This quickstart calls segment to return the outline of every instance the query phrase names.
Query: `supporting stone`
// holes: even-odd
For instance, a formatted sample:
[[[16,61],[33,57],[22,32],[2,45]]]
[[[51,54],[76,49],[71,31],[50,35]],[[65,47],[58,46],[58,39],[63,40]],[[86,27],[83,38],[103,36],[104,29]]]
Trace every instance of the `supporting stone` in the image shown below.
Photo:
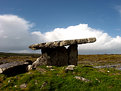
[[[58,66],[63,66],[68,65],[68,52],[66,48],[64,47],[59,47],[55,48],[46,48],[42,49],[42,56],[43,54],[47,54],[47,55],[49,58],[47,64],[47,65]]]
[[[48,65],[48,62],[49,58],[46,53],[44,54],[43,54],[38,58],[37,59],[34,63],[33,61],[32,67],[31,65],[30,70],[32,68],[36,68],[38,66],[44,65]]]
[[[78,57],[78,55],[77,44],[73,45],[70,45],[68,49],[68,57],[69,57],[68,61],[69,63],[67,64],[72,65],[77,65]]]

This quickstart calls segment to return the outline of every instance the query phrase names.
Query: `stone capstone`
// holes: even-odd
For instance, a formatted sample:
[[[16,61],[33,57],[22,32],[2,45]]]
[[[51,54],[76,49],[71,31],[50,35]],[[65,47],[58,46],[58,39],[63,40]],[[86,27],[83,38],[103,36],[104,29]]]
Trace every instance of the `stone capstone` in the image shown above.
[[[80,44],[92,43],[96,41],[96,38],[84,38],[86,39],[80,39],[70,40],[66,40],[58,41],[50,42],[35,44],[31,45],[28,47],[34,50],[46,48],[53,48],[65,46],[69,45]]]

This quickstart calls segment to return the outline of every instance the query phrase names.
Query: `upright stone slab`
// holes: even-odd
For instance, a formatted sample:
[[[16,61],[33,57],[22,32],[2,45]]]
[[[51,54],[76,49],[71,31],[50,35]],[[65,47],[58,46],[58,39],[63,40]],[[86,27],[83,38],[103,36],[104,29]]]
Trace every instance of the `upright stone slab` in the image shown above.
[[[59,47],[55,48],[46,48],[42,49],[42,54],[47,54],[47,55],[49,58],[47,64],[47,65],[58,66],[63,66],[68,65],[68,52],[65,47]]]
[[[70,45],[68,48],[68,58],[69,56],[68,63],[70,65],[77,65],[78,57],[78,55],[77,44],[73,45]]]

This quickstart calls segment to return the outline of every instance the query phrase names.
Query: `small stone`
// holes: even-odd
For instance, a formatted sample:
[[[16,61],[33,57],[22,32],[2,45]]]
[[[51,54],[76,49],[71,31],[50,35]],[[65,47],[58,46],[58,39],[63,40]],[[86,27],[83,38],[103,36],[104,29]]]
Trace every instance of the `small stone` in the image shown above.
[[[47,68],[52,69],[52,66],[46,66]]]
[[[28,65],[27,70],[29,71],[33,69],[32,66],[33,65]]]
[[[77,76],[75,76],[75,79],[86,82],[87,82],[91,81],[83,77]]]
[[[76,65],[68,65],[65,70],[66,72],[71,71],[73,71],[75,66]]]
[[[20,85],[21,90],[22,88],[26,88],[27,86],[28,85],[24,83]]]
[[[56,69],[51,69],[49,70],[54,71]]]

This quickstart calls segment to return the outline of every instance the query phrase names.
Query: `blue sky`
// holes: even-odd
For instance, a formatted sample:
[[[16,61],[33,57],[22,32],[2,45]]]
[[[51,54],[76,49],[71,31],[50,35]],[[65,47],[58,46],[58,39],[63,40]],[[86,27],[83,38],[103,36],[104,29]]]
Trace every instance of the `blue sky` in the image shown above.
[[[35,27],[33,27],[33,30],[38,30],[42,32],[50,31],[58,27],[67,27],[71,25],[76,25],[81,23],[84,24],[89,24],[89,26],[93,28],[100,29],[108,33],[112,36],[121,35],[121,16],[119,12],[117,7],[121,5],[121,0],[0,0],[0,14],[14,14],[26,19],[26,20],[30,20],[28,21],[35,23]]]
[[[79,46],[79,53],[86,54],[104,54],[109,53],[114,54],[116,53],[121,54],[121,46],[120,48],[121,42],[121,0],[0,0],[0,51],[7,52],[34,52],[27,49],[30,44],[48,41],[62,40],[71,39],[83,38],[92,37],[96,37],[97,39],[96,43]]]

